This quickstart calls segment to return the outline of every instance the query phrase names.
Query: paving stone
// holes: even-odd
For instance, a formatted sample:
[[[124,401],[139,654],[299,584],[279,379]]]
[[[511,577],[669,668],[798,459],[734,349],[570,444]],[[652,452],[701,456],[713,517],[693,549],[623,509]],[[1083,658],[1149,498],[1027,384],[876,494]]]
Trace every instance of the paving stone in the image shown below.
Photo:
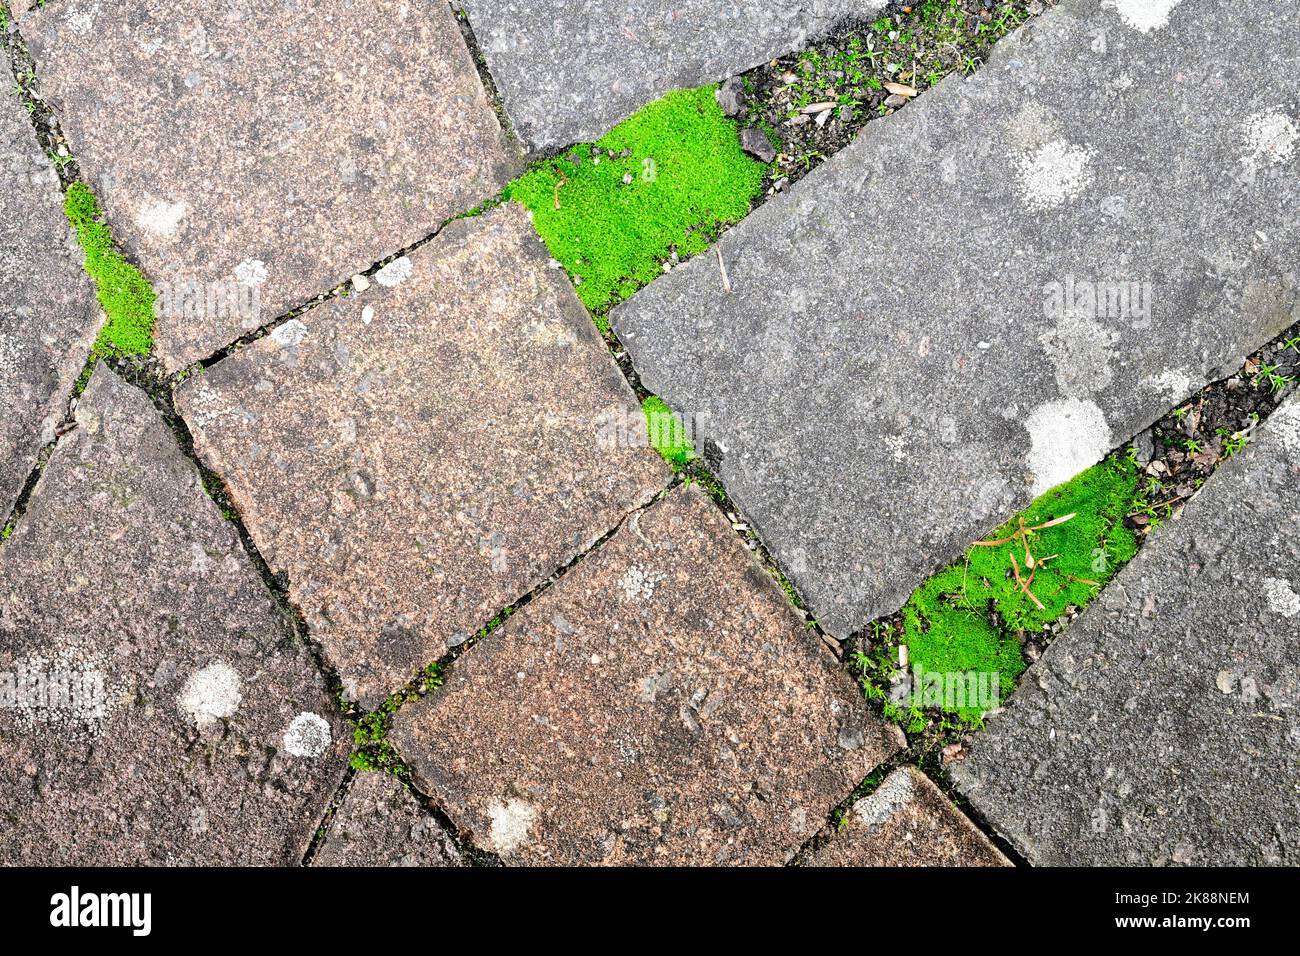
[[[1047,650],[1000,716],[994,717],[952,776],[971,803],[1033,863],[1083,865],[1296,865],[1300,860],[1300,805],[1296,797],[1296,751],[1300,738],[1300,648],[1296,640],[1300,614],[1300,398],[1293,398],[1268,421],[1246,453],[1223,466],[1176,523],[1166,525],[1072,627]]]
[[[7,80],[0,91],[0,522],[8,515],[32,468],[38,451],[50,441],[94,338],[100,315],[92,287],[82,268],[82,257],[64,217],[58,178],[36,139],[28,117]],[[11,64],[0,52],[0,77],[10,77]]]
[[[785,195],[772,200],[723,237],[719,247],[731,284],[727,292],[713,253],[674,269],[614,311],[614,322],[646,386],[710,434],[719,476],[830,632],[842,636],[899,607],[925,578],[1042,491],[1080,472],[1300,317],[1300,147],[1300,52],[1292,26],[1300,4],[1287,0],[1284,13],[1247,22],[1228,0],[1177,4],[1162,28],[1098,2],[1072,0],[1000,43],[987,66],[971,79],[952,78],[869,130]],[[1259,65],[1226,110],[1224,98],[1243,61]],[[1086,292],[1097,285],[1116,294],[1090,306]]]
[[[386,867],[444,867],[461,865],[461,857],[448,835],[396,778],[388,774],[363,772],[356,775],[341,806],[331,822],[327,836],[312,864],[318,866]]]
[[[603,441],[605,416],[640,417],[634,397],[564,275],[548,267],[549,257],[521,206],[508,204],[477,218],[457,221],[433,242],[387,268],[367,292],[321,306],[190,380],[179,392],[178,403],[204,458],[225,478],[259,548],[275,571],[287,573],[292,597],[342,674],[347,691],[372,708],[429,662],[439,658],[614,527],[625,513],[655,496],[667,484],[668,470],[652,450]]]
[[[845,824],[816,854],[810,865],[833,867],[1000,866],[1013,865],[951,802],[924,774],[910,767],[894,770],[872,794],[856,802],[848,813]]]
[[[886,0],[817,0],[810,4],[791,4],[768,0],[580,0],[467,0],[464,6],[516,132],[532,147],[543,150],[594,140],[631,113],[669,91],[722,80],[805,45],[810,38],[830,28],[840,18],[850,15],[864,16],[885,6]]]
[[[299,862],[343,773],[349,738],[311,657],[286,628],[230,523],[226,522],[145,395],[100,367],[76,409],[77,428],[60,441],[13,536],[0,546],[0,820],[0,859],[17,864],[293,864]]]
[[[416,780],[478,844],[517,864],[780,864],[823,825],[830,810],[878,764],[901,747],[901,733],[868,710],[860,689],[791,610],[783,594],[701,492],[688,486],[629,518],[617,533],[496,632],[457,659],[441,691],[400,711],[392,738],[411,766]]]
[[[448,5],[390,0],[318,0],[312,3],[226,4],[186,0],[161,5],[147,0],[61,0],[24,18],[20,27],[37,61],[42,87],[117,237],[155,285],[171,291],[156,337],[157,352],[171,369],[198,360],[433,232],[445,220],[477,205],[509,180],[515,163]],[[226,293],[186,309],[183,283]]]

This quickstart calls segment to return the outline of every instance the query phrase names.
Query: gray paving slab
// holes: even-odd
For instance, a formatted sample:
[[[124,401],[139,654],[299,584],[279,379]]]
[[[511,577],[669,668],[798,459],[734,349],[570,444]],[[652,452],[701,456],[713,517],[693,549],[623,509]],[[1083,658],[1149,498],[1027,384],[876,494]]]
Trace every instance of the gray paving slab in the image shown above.
[[[950,78],[895,115],[868,126],[857,141],[725,235],[719,245],[731,291],[712,252],[675,269],[614,310],[613,322],[646,386],[710,433],[711,458],[727,488],[830,631],[840,637],[901,605],[919,582],[1038,494],[1094,463],[1206,382],[1238,367],[1246,353],[1300,319],[1300,51],[1294,29],[1300,2],[1285,0],[1267,16],[1247,18],[1228,0],[1164,3],[1164,21],[1137,5],[1070,0],[999,44],[988,66],[969,79]],[[1246,62],[1251,82],[1237,83]]]
[[[10,61],[0,52],[0,386],[0,521],[9,513],[33,467],[39,450],[53,440],[73,385],[84,364],[101,318],[93,289],[82,268],[82,255],[74,240],[62,211],[63,198],[56,172],[38,144],[27,113],[15,94]]]
[[[0,860],[28,865],[297,864],[344,772],[350,737],[309,654],[286,627],[230,524],[204,492],[200,478],[145,395],[100,367],[77,406],[76,429],[61,439],[14,534],[0,546],[0,821]]]
[[[963,815],[931,780],[915,768],[905,767],[893,771],[874,792],[854,803],[841,825],[810,861],[810,865],[821,867],[851,867],[1012,866],[1009,860]]]
[[[684,487],[629,519],[617,533],[497,631],[465,652],[449,670],[442,690],[398,712],[392,737],[422,790],[431,794],[469,837],[513,865],[782,864],[824,824],[829,813],[871,770],[902,747],[902,734],[867,708],[860,689],[790,607],[784,595],[712,504],[696,488]]]
[[[1270,419],[1247,452],[1223,466],[1175,524],[1165,526],[1072,627],[1046,651],[1002,713],[970,745],[971,755],[951,773],[971,803],[1033,863],[1057,865],[1297,865],[1300,861],[1300,806],[1296,757],[1300,726],[1300,400],[1294,398]]]
[[[361,772],[354,777],[343,802],[330,822],[327,835],[312,863],[313,866],[384,867],[445,867],[462,865],[462,859],[453,842],[434,818],[420,805],[403,784],[390,774]]]
[[[669,470],[652,450],[604,440],[605,415],[631,421],[641,416],[636,400],[563,273],[554,269],[525,209],[511,202],[481,216],[452,223],[437,239],[387,268],[367,292],[320,306],[186,382],[176,398],[201,454],[226,481],[256,543],[274,570],[287,574],[291,595],[338,668],[348,692],[370,709],[616,526],[621,518],[667,485]]]
[[[768,0],[508,0],[467,0],[464,6],[516,132],[534,149],[548,150],[598,138],[618,122],[670,90],[695,87],[727,78],[800,47],[847,15],[866,16],[884,7],[888,0],[819,0],[794,4]]]
[[[157,352],[171,370],[212,354],[236,339],[433,232],[443,222],[494,195],[512,175],[515,163],[454,17],[447,4],[381,0],[320,0],[310,3],[241,3],[61,0],[24,17],[19,26],[36,60],[44,95],[55,108],[62,128],[117,237],[157,288],[167,291],[156,335]],[[190,287],[205,292],[184,300]]]

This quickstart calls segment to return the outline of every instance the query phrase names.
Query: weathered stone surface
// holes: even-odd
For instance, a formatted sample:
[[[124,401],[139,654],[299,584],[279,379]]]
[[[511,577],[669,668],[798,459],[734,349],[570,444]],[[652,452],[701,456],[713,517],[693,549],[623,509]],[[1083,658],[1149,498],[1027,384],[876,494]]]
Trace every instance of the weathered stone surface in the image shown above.
[[[703,415],[720,456],[719,475],[830,631],[841,636],[898,607],[924,578],[1039,492],[1076,474],[1300,317],[1300,133],[1300,46],[1295,43],[1296,0],[1261,20],[1243,20],[1238,5],[1221,0],[1177,4],[1163,27],[1092,1],[1071,0],[1000,44],[990,65],[968,80],[953,78],[865,132],[858,141],[725,235],[720,246],[733,292],[725,291],[713,253],[678,267],[614,311],[615,324],[646,386],[683,414]],[[1082,283],[1151,283],[1151,295],[1128,295],[1128,308],[1089,308]],[[1256,65],[1246,88],[1232,81],[1244,60]],[[1058,310],[1053,293],[1079,292]]]
[[[36,0],[11,0],[8,4],[11,14],[16,18],[21,16],[27,12],[35,6]]]
[[[287,573],[293,597],[342,674],[347,690],[372,707],[430,661],[437,659],[614,527],[625,513],[653,497],[668,482],[667,468],[650,449],[602,446],[602,416],[640,416],[634,397],[562,273],[548,268],[548,255],[523,208],[510,203],[480,217],[453,222],[438,239],[390,267],[367,292],[320,306],[186,383],[177,399],[202,454],[227,481],[259,548],[275,570]]]
[[[348,738],[306,648],[296,644],[244,552],[234,527],[224,520],[145,395],[101,368],[78,403],[76,429],[61,440],[15,533],[0,549],[0,860],[26,864],[292,864],[300,860],[344,769]],[[48,692],[34,696],[42,680]]]
[[[1010,866],[1010,862],[947,798],[923,773],[909,767],[894,770],[873,793],[853,804],[843,827],[817,853],[810,865],[837,867]]]
[[[61,0],[24,18],[20,26],[37,60],[44,94],[57,108],[61,124],[117,236],[157,287],[187,282],[257,289],[258,300],[189,310],[171,306],[158,327],[157,352],[172,369],[199,359],[434,231],[444,220],[475,206],[507,182],[514,164],[455,20],[446,4],[371,0],[331,0],[286,4],[216,4],[203,0],[158,4],[147,0]]]
[[[1098,864],[1290,865],[1300,863],[1300,807],[1295,792],[1300,697],[1300,400],[1295,397],[1269,420],[1246,454],[1224,465],[1176,524],[1166,526],[1026,675],[1026,681],[972,745],[972,755],[952,772],[960,790],[1032,863],[1085,865]]]
[[[668,91],[718,81],[803,46],[809,38],[831,27],[838,17],[867,14],[884,6],[887,0],[815,0],[810,4],[792,4],[769,0],[735,0],[722,4],[707,0],[469,0],[464,5],[516,132],[533,148],[548,149],[597,138],[616,123]]]
[[[388,774],[363,772],[356,775],[340,808],[330,824],[327,836],[311,865],[318,866],[391,867],[441,867],[462,865],[460,854],[446,833],[396,778]]]
[[[0,522],[8,514],[32,468],[39,449],[55,438],[54,431],[91,345],[100,316],[93,289],[82,268],[82,255],[72,238],[61,207],[63,199],[56,174],[40,148],[26,114],[12,90],[9,61],[0,53],[0,172]]]
[[[901,744],[901,734],[870,713],[857,686],[790,609],[781,591],[700,492],[688,486],[632,517],[613,537],[497,632],[457,660],[442,691],[399,712],[393,738],[419,781],[477,843],[518,864],[780,864],[823,824],[832,807]]]

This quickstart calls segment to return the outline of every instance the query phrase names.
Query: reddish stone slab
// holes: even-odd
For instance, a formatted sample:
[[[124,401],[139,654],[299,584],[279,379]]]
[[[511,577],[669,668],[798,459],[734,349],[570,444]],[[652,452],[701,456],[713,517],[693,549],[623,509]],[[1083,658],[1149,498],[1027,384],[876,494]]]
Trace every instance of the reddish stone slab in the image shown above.
[[[609,446],[601,440],[606,415],[639,416],[634,397],[562,272],[548,268],[549,257],[522,207],[510,203],[482,216],[453,223],[433,242],[390,266],[367,292],[323,305],[186,382],[177,398],[201,454],[224,477],[260,550],[277,572],[286,572],[293,598],[343,676],[345,689],[370,708],[588,547],[667,484],[668,469],[650,449]]]
[[[391,867],[445,867],[462,865],[461,856],[448,835],[396,778],[388,774],[361,772],[354,777],[343,803],[329,824],[327,836],[313,861],[312,866]]]
[[[54,438],[57,424],[92,343],[101,316],[92,287],[82,268],[82,257],[64,217],[58,177],[38,144],[29,119],[10,82],[0,83],[0,522],[7,516],[28,477],[40,449]],[[10,63],[0,52],[0,78],[10,77]]]
[[[343,774],[350,739],[310,654],[286,626],[231,526],[204,492],[200,477],[144,394],[100,368],[76,408],[77,428],[60,441],[14,534],[0,549],[0,861],[27,865],[298,864]]]
[[[494,634],[459,657],[440,692],[398,713],[393,737],[418,781],[479,844],[518,864],[781,864],[824,824],[830,811],[869,771],[901,746],[901,733],[871,714],[857,685],[791,609],[779,588],[700,491],[686,487],[628,519],[618,533]]]
[[[812,862],[815,866],[891,867],[943,866],[1011,866],[1010,862],[951,802],[926,776],[916,769],[908,767],[894,770],[873,793],[855,803],[847,815],[843,825],[816,854]]]
[[[43,88],[115,234],[157,287],[173,289],[186,282],[246,291],[250,301],[222,299],[200,309],[172,308],[159,322],[155,345],[172,370],[202,358],[433,232],[441,223],[500,191],[516,165],[449,6],[400,0],[319,0],[295,4],[60,0],[23,18],[20,26],[37,62]]]

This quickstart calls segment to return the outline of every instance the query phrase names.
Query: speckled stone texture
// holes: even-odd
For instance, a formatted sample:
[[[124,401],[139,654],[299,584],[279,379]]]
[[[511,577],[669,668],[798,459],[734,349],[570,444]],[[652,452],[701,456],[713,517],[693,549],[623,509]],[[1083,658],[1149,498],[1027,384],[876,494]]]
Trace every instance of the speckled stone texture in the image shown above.
[[[233,308],[225,297],[213,309],[173,309],[158,324],[157,354],[172,369],[212,354],[236,339],[433,232],[442,222],[496,193],[514,171],[514,162],[453,15],[446,4],[385,0],[316,0],[310,3],[243,3],[60,0],[25,17],[19,26],[37,61],[42,86],[116,236],[156,286],[186,282],[256,287],[258,308]]]
[[[361,772],[353,779],[343,803],[330,822],[327,836],[312,862],[313,866],[388,867],[444,867],[461,865],[461,857],[448,835],[396,778],[388,774]]]
[[[726,78],[798,48],[846,15],[866,16],[885,5],[886,0],[819,0],[794,4],[774,0],[542,0],[467,0],[464,6],[517,134],[532,147],[543,151],[597,138],[618,122],[671,89],[694,87]]]
[[[33,467],[38,451],[55,437],[55,429],[93,341],[100,315],[91,284],[82,269],[82,254],[73,239],[63,211],[58,178],[38,144],[26,112],[14,94],[9,62],[0,52],[0,523],[7,516]]]
[[[76,429],[61,440],[14,535],[0,546],[0,857],[13,864],[298,864],[343,772],[349,738],[307,650],[295,642],[243,550],[234,527],[224,520],[146,396],[101,367],[79,402]]]
[[[918,584],[1037,495],[1091,465],[1207,382],[1238,368],[1246,354],[1300,319],[1300,48],[1294,31],[1300,0],[1284,0],[1269,17],[1246,20],[1229,0],[1181,2],[1163,26],[1142,33],[1097,0],[1068,0],[999,44],[988,66],[970,79],[951,78],[867,131],[786,195],[775,198],[725,235],[719,244],[733,291],[724,290],[716,255],[702,255],[662,277],[613,311],[614,324],[646,386],[679,412],[707,423],[717,474],[830,632],[841,637],[900,607]],[[1251,83],[1235,82],[1249,62]]]
[[[985,734],[973,738],[970,757],[951,772],[961,792],[1032,863],[1052,865],[1297,865],[1300,861],[1300,806],[1295,789],[1300,720],[1300,398],[1294,397],[1271,417],[1245,453],[1224,465],[1175,524],[1166,525],[1074,625],[1047,650]]]
[[[653,451],[603,442],[605,416],[640,416],[634,397],[563,273],[548,267],[549,257],[522,207],[509,203],[477,218],[458,221],[363,293],[321,306],[190,380],[178,393],[178,404],[205,459],[225,478],[259,548],[274,569],[287,574],[293,598],[343,676],[346,690],[370,708],[583,551],[666,485],[669,471]]]
[[[782,864],[825,823],[828,814],[871,770],[901,746],[901,734],[868,711],[859,688],[791,610],[781,590],[749,553],[721,515],[697,489],[686,487],[629,518],[614,536],[498,631],[467,651],[453,666],[441,691],[399,712],[392,737],[423,790],[433,795],[470,838],[513,864]]]
[[[872,794],[856,802],[848,813],[844,824],[816,854],[809,865],[824,867],[965,867],[1012,866],[1010,862],[951,802],[926,776],[914,768],[907,767],[894,770]]]

